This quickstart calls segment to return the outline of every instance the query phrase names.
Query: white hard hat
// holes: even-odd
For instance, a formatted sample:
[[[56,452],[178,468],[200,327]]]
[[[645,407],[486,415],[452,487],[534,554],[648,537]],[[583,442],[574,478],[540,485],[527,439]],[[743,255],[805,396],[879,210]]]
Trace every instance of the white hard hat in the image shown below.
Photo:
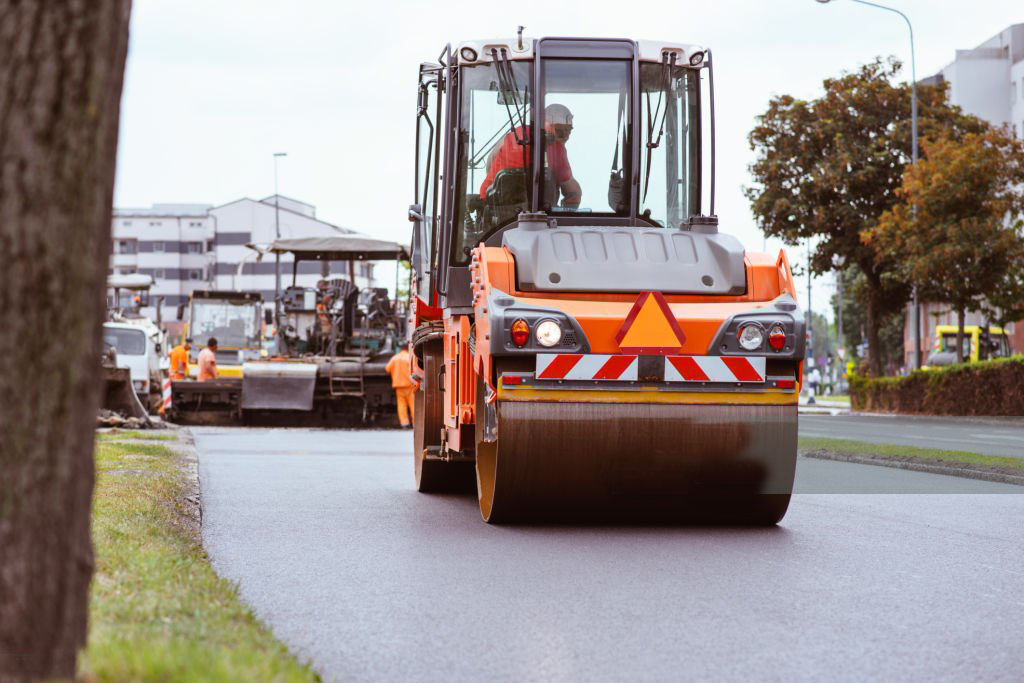
[[[545,109],[545,122],[549,124],[566,124],[571,125],[573,118],[571,111],[565,105],[554,103],[548,105]]]

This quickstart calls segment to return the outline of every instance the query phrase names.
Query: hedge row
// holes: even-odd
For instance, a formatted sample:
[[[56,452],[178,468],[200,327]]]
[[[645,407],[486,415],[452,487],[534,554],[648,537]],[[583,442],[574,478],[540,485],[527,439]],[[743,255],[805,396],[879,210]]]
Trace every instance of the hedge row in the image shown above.
[[[1011,358],[951,366],[943,369],[915,371],[906,377],[868,378],[853,376],[850,382],[851,404],[854,410],[877,412],[891,412],[915,414],[990,416],[1024,416],[1024,357],[1018,356]]]

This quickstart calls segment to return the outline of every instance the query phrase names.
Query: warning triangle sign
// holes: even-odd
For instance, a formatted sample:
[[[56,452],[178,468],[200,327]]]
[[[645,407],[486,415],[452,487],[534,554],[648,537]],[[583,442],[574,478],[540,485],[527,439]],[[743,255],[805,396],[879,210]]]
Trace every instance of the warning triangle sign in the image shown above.
[[[668,355],[679,353],[686,339],[662,294],[658,292],[643,292],[637,299],[615,338],[620,347],[621,351],[629,353]]]

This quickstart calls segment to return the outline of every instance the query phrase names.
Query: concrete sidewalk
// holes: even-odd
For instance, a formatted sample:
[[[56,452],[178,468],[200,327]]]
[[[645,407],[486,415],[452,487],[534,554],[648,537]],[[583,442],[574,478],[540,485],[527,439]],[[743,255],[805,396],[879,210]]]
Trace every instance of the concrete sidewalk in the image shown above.
[[[802,393],[799,397],[799,414],[820,415],[846,415],[851,414],[849,397],[842,397],[846,400],[840,400],[830,397],[821,396],[815,397],[815,404],[808,404],[809,398],[806,394]]]

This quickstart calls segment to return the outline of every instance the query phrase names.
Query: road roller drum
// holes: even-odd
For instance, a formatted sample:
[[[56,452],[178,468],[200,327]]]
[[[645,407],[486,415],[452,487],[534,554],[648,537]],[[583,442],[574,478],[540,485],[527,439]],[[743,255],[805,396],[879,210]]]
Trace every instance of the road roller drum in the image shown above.
[[[796,456],[796,406],[763,406],[509,401],[497,400],[495,410],[497,419],[496,440],[486,442],[481,420],[476,431],[476,462],[481,515],[489,522],[646,520],[668,522],[774,524],[784,516],[792,487]],[[487,409],[478,398],[478,411]]]

